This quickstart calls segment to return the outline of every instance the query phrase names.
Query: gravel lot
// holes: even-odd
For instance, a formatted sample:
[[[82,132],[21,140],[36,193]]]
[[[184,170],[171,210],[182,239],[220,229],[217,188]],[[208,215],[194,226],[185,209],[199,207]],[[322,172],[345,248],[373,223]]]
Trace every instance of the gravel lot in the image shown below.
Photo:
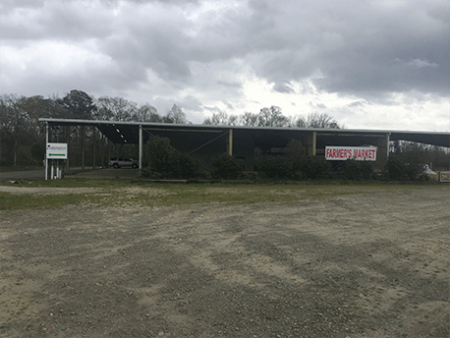
[[[450,216],[448,186],[434,185],[399,190],[395,192],[339,197],[326,202],[305,202],[289,205],[232,206],[209,204],[178,208],[143,209],[139,208],[92,209],[82,205],[73,205],[58,209],[0,212],[1,224],[0,337],[331,337],[449,337],[449,290]]]

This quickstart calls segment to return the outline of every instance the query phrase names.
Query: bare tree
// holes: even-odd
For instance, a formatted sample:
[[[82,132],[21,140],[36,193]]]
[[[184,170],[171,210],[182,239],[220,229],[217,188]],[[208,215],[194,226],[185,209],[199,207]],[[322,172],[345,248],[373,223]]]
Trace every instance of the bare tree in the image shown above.
[[[257,125],[260,127],[290,127],[291,123],[290,119],[282,114],[281,108],[277,106],[272,106],[269,108],[262,108],[258,115],[258,119]]]
[[[254,127],[256,127],[258,124],[258,114],[254,114],[250,112],[247,112],[240,116],[239,117],[239,125]]]
[[[181,124],[188,124],[189,122],[186,117],[186,115],[182,110],[182,109],[175,104],[174,104],[172,108],[167,114],[164,118],[164,122],[168,123]]]
[[[97,101],[97,109],[93,117],[98,120],[117,121],[131,121],[132,117],[136,112],[136,103],[129,101],[125,99],[116,97],[116,98],[104,96],[105,97],[100,97]]]
[[[307,127],[307,123],[303,117],[299,116],[293,119],[293,126],[294,126],[298,128],[305,128]]]
[[[227,113],[223,111],[218,111],[220,112],[215,113],[210,117],[206,118],[203,123],[203,124],[208,125],[218,125],[231,126],[235,126],[239,124],[239,120],[237,116],[235,115],[230,115]]]
[[[306,124],[308,128],[314,128],[335,129],[341,129],[338,122],[331,116],[329,114],[325,113],[320,114],[318,113],[312,113],[308,115],[308,118]]]
[[[157,113],[157,109],[149,104],[146,104],[137,109],[132,118],[133,121],[146,122],[154,122],[159,123],[163,122],[163,118]]]

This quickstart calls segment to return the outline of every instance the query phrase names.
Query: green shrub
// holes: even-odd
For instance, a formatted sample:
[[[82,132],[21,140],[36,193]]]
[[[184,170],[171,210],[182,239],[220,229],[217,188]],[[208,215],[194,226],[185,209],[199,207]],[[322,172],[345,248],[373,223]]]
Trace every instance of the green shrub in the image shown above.
[[[423,165],[419,163],[415,162],[406,163],[400,159],[392,155],[386,162],[386,169],[389,179],[393,180],[402,181],[416,181],[423,173]]]
[[[161,173],[154,171],[151,168],[147,167],[148,168],[141,169],[140,174],[141,177],[146,178],[159,179],[163,178],[161,174]]]
[[[267,155],[261,157],[259,166],[266,176],[273,179],[294,179],[298,180],[307,179],[323,179],[328,177],[327,173],[329,172],[330,166],[324,159],[305,156],[300,157],[284,156],[275,156]]]
[[[306,157],[302,165],[302,171],[304,178],[309,179],[323,179],[328,177],[328,171],[330,170],[330,166],[328,162],[324,158],[312,157]]]
[[[170,143],[169,139],[164,137],[152,136],[147,143],[147,150],[146,154],[149,159],[149,164],[148,168],[141,170],[141,177],[148,177],[157,179],[166,178],[186,179],[196,177],[199,175],[199,166],[198,162],[187,154],[178,152]]]
[[[146,154],[149,159],[149,167],[148,169],[150,173],[155,172],[160,173],[161,177],[169,176],[170,170],[170,164],[172,155],[177,151],[170,144],[170,140],[164,137],[152,136],[147,143],[147,154]]]
[[[423,182],[427,182],[431,180],[430,176],[428,174],[424,173],[420,175],[417,178],[418,181]]]
[[[368,180],[372,178],[373,174],[373,170],[372,166],[369,162],[352,160],[348,160],[344,162],[344,166],[340,173],[340,177],[347,180]]]
[[[261,169],[268,178],[277,179],[290,179],[294,178],[294,167],[292,159],[284,156],[276,156],[266,155],[261,157],[260,164]]]
[[[214,178],[223,179],[235,179],[239,178],[242,174],[243,168],[243,161],[235,158],[227,153],[222,153],[224,154],[216,155],[213,159],[212,165],[214,168],[212,174]]]
[[[306,148],[302,143],[301,141],[297,140],[293,140],[288,143],[288,144],[285,149],[285,155],[292,163],[294,173],[295,172],[301,172],[302,170],[303,163],[304,163],[307,157],[307,153]]]
[[[185,179],[192,178],[199,176],[199,163],[194,159],[186,153],[181,153],[177,152],[170,155],[169,164],[169,176],[173,178]]]

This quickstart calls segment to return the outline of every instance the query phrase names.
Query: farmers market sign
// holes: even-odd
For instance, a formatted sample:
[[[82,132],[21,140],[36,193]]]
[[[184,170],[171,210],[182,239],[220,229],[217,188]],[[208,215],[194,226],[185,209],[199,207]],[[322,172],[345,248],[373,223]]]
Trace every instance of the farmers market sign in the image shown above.
[[[67,150],[68,148],[67,143],[47,143],[46,154],[47,159],[67,159]]]
[[[339,146],[327,146],[325,149],[325,156],[326,160],[345,160],[352,159],[362,161],[376,161],[376,157],[377,147],[361,147]]]

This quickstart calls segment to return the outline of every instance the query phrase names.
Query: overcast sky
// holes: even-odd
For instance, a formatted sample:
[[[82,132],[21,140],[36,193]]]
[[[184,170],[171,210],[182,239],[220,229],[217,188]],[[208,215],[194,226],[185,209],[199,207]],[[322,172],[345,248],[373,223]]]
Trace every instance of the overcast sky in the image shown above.
[[[450,131],[450,0],[413,1],[303,1],[299,0],[211,1],[128,1],[0,0],[0,88],[1,94],[63,96],[72,89],[81,90],[97,98],[103,96],[121,97],[142,104],[152,104],[162,116],[175,104],[180,105],[192,123],[202,123],[204,118],[219,110],[232,114],[257,113],[262,107],[279,106],[285,115],[307,115],[314,112],[330,114],[348,129],[382,129],[432,131]]]

